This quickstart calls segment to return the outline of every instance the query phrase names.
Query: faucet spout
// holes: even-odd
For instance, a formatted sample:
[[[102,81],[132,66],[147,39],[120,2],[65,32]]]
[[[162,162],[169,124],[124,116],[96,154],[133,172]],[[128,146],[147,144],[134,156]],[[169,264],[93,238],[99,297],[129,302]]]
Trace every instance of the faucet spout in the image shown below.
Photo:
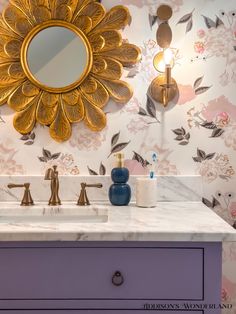
[[[54,206],[61,205],[61,201],[59,195],[59,174],[57,170],[57,166],[53,166],[52,168],[47,169],[46,173],[45,174],[45,180],[50,180],[51,182],[51,196],[49,200],[49,204],[50,206]]]

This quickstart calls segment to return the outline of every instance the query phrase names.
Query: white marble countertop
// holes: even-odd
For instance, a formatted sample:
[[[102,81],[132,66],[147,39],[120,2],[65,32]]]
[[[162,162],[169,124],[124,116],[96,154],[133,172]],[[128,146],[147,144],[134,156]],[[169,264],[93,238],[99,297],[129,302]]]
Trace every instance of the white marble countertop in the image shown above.
[[[116,207],[103,203],[84,208],[78,207],[73,204],[66,204],[60,207],[51,208],[46,205],[40,205],[29,208],[23,208],[16,204],[12,203],[0,203],[0,241],[184,241],[207,242],[236,241],[236,230],[234,229],[211,210],[200,202],[158,202],[156,208],[138,208],[133,205],[126,207]],[[88,218],[93,214],[95,218],[103,216],[108,218],[100,221],[82,222],[80,220],[82,214]],[[23,214],[27,219],[18,220]],[[57,217],[62,217],[61,221]],[[68,220],[69,215],[72,219]]]

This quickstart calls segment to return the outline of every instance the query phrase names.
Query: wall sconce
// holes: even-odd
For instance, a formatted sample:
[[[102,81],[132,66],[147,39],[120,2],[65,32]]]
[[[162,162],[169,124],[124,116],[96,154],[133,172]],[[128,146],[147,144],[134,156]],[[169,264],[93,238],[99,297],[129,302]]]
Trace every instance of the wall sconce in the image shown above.
[[[176,81],[172,77],[172,69],[174,65],[174,55],[170,47],[172,39],[172,31],[167,21],[171,18],[173,12],[170,6],[165,5],[161,5],[157,11],[157,15],[158,19],[162,21],[158,28],[156,38],[157,36],[157,43],[163,50],[156,55],[153,62],[155,69],[161,74],[154,79],[151,84],[150,88],[150,92],[153,99],[158,102],[163,104],[164,108],[168,105],[170,101],[174,99],[178,92],[178,87]]]

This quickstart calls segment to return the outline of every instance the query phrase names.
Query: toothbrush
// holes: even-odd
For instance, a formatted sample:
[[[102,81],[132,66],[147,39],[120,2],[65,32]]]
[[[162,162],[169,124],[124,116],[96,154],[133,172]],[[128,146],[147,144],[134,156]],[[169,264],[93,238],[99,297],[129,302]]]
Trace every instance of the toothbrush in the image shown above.
[[[157,163],[157,154],[155,153],[153,153],[152,158],[153,163],[151,169],[150,174],[150,178],[153,179],[155,175],[155,163]]]

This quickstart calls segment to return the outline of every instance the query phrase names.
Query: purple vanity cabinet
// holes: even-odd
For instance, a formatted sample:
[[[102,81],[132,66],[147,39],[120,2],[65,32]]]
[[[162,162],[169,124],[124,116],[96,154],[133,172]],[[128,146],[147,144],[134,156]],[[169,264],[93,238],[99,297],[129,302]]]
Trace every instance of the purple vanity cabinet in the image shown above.
[[[26,243],[0,243],[0,314],[71,314],[146,314],[156,306],[159,314],[211,314],[212,310],[200,310],[199,307],[203,304],[220,304],[221,286],[221,243],[179,243],[149,242],[60,242],[44,243],[28,242]],[[220,314],[220,310],[215,309],[213,314]],[[191,305],[191,308],[184,308],[184,304]]]
[[[147,311],[129,310],[121,310],[123,311],[115,310],[105,310],[107,311],[101,310],[100,311],[96,310],[92,311],[88,310],[32,310],[26,312],[25,310],[13,310],[8,311],[0,310],[0,314],[51,314],[107,314],[135,314],[139,313],[140,314],[147,314]],[[158,314],[201,314],[204,312],[200,311],[173,311],[158,311]]]

